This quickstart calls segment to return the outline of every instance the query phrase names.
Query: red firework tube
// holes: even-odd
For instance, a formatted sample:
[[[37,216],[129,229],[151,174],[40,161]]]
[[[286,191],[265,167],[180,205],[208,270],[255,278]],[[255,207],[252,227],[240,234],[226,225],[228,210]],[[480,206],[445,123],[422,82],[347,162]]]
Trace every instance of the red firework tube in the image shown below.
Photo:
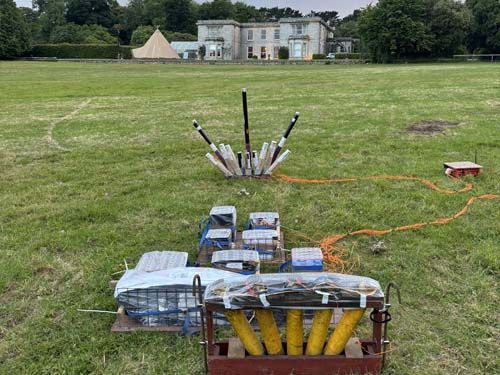
[[[228,166],[227,165],[222,155],[217,148],[211,141],[206,134],[202,128],[197,122],[196,120],[193,120],[193,125],[195,128],[209,145],[210,147],[217,157],[226,168]]]
[[[275,163],[274,162],[279,155],[280,152],[286,142],[288,137],[296,123],[299,117],[299,112],[296,112],[291,121],[283,136],[277,146],[272,157],[271,162],[270,164]]]

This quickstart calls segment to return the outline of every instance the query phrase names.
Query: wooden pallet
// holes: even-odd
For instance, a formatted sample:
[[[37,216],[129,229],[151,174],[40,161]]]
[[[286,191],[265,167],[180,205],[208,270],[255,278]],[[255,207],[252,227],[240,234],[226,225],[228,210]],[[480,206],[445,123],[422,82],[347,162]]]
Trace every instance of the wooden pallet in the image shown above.
[[[119,306],[117,313],[117,318],[114,324],[112,325],[111,332],[121,333],[125,333],[138,331],[149,332],[164,332],[179,333],[183,330],[181,326],[168,326],[164,325],[152,326],[145,326],[135,319],[130,317],[127,315],[123,306]]]

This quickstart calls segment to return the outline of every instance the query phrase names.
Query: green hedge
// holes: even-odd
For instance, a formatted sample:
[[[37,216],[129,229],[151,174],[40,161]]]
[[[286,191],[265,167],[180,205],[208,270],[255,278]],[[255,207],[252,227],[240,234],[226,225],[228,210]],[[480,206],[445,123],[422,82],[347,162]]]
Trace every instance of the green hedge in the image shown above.
[[[335,53],[335,59],[339,60],[344,59],[359,59],[361,58],[361,54],[359,53]]]
[[[93,59],[117,59],[120,54],[123,59],[131,59],[133,55],[131,51],[133,47],[129,46],[109,45],[85,44],[41,44],[39,45],[34,45],[30,55],[33,57],[51,57],[62,58]]]
[[[313,54],[312,57],[313,60],[321,60],[326,59],[326,55],[324,54]]]

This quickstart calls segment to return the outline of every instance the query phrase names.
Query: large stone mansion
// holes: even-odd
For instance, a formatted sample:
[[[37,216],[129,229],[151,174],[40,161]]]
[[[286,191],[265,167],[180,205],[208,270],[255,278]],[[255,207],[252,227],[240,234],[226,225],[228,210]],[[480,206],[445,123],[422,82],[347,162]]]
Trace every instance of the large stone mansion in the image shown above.
[[[312,59],[313,54],[328,54],[328,40],[333,37],[333,29],[319,17],[304,17],[302,18],[283,18],[276,22],[254,23],[241,23],[231,20],[206,20],[198,21],[198,43],[205,46],[206,51],[205,60],[233,60],[262,59],[270,60],[277,59],[280,47],[288,47],[290,59],[305,60]]]

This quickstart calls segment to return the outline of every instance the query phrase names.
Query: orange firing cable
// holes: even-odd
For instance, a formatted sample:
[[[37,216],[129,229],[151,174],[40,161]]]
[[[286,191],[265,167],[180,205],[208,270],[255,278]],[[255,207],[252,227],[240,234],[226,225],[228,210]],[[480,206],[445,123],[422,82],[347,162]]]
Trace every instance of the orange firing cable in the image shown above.
[[[322,239],[319,244],[324,254],[325,261],[329,269],[334,270],[343,269],[345,264],[342,258],[342,254],[335,251],[334,244],[348,237],[359,235],[378,236],[400,231],[404,231],[418,229],[431,225],[444,225],[466,214],[470,206],[478,200],[491,200],[500,198],[500,195],[492,194],[486,194],[469,198],[465,205],[460,211],[449,217],[438,218],[432,221],[412,224],[384,230],[367,229],[363,229],[348,233],[331,235]],[[430,181],[422,178],[406,176],[373,176],[353,178],[325,179],[308,179],[292,177],[284,175],[277,175],[275,178],[287,183],[302,184],[330,184],[348,182],[354,182],[360,180],[381,180],[404,181],[417,181],[431,189],[444,194],[452,194],[468,192],[472,190],[472,184],[468,183],[461,189],[457,190],[453,190],[440,188]]]

